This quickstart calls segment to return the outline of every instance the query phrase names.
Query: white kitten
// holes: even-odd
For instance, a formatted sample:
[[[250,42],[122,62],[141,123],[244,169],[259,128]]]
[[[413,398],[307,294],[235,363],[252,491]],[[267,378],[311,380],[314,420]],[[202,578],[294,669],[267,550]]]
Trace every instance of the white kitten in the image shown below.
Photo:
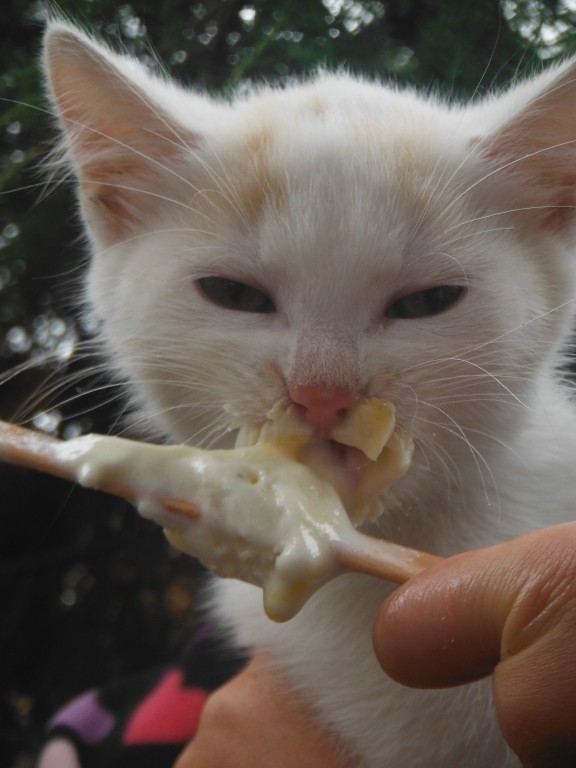
[[[277,401],[299,400],[304,415],[324,423],[326,434],[346,403],[367,395],[393,401],[401,428],[414,436],[416,451],[411,470],[387,497],[377,533],[444,556],[575,517],[576,414],[554,370],[572,323],[576,290],[573,205],[576,180],[576,63],[565,65],[509,92],[465,108],[342,75],[324,75],[285,90],[260,88],[229,103],[214,101],[149,75],[138,64],[111,53],[68,26],[54,22],[47,33],[45,60],[49,88],[64,132],[67,160],[78,176],[81,206],[93,254],[87,289],[88,301],[101,320],[104,344],[146,418],[172,440],[227,445],[231,427],[260,422]],[[378,605],[391,588],[384,582],[352,576],[340,578],[319,592],[292,622],[275,626],[263,614],[260,590],[237,582],[219,582],[215,587],[215,608],[240,643],[265,648],[286,676],[317,708],[322,719],[369,768],[500,767],[518,765],[500,737],[492,709],[489,681],[447,691],[414,691],[393,684],[378,668],[371,649],[371,626]],[[297,393],[338,392],[343,398],[323,411]]]

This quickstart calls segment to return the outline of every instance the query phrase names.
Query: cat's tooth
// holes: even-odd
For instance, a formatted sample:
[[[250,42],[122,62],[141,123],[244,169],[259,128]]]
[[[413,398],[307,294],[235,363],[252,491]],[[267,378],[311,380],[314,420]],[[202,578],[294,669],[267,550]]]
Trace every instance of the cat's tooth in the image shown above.
[[[296,438],[296,439],[308,441],[312,438],[313,429],[311,425],[306,422],[301,418],[296,405],[292,404],[286,407],[278,404],[271,409],[267,415],[267,419],[262,428],[262,432],[261,441],[271,441]]]
[[[287,407],[279,402],[268,413],[265,421],[259,425],[245,425],[240,428],[236,440],[235,447],[248,447],[260,443],[269,443],[280,444],[288,453],[292,453],[312,439],[312,427],[303,421],[299,416],[296,406],[292,405]]]
[[[373,398],[366,398],[348,410],[342,422],[332,432],[333,439],[342,444],[360,449],[368,458],[374,461],[378,458],[393,433],[395,426],[395,408],[391,403]]]
[[[261,426],[249,425],[243,425],[238,431],[235,443],[235,447],[238,448],[248,447],[254,445],[259,442],[261,430]]]
[[[356,489],[353,502],[348,510],[352,522],[359,524],[367,519],[375,519],[379,513],[373,516],[375,510],[370,507],[373,500],[377,499],[405,475],[411,463],[414,449],[414,445],[411,439],[397,431],[390,438],[376,461],[366,465],[363,469],[360,481]]]

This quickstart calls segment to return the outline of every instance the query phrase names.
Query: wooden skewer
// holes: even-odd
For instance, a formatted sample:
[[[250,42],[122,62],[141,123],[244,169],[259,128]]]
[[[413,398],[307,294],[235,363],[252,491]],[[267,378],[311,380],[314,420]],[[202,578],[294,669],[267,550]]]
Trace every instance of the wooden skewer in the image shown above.
[[[56,448],[60,441],[43,433],[27,429],[8,422],[0,421],[0,460],[15,465],[44,472],[71,481],[75,480],[71,467],[64,464],[58,459]]]
[[[4,421],[0,421],[0,460],[18,466],[43,472],[73,482],[77,482],[75,472],[70,463],[63,461],[58,449],[64,441],[49,436],[44,433],[24,428]],[[171,498],[159,499],[159,503],[169,511],[193,518],[200,518],[201,512],[197,507],[183,500]],[[133,490],[127,487],[111,484],[105,484],[95,489],[119,497],[131,502],[135,501],[135,495]]]
[[[333,548],[337,562],[346,571],[354,572],[377,577],[398,584],[402,584],[431,566],[441,561],[441,557],[426,553],[385,540],[375,538],[358,532],[352,542],[344,541],[334,543]]]
[[[442,559],[439,557],[387,541],[355,532],[350,541],[334,541],[333,548],[336,559],[343,571],[350,571],[377,577],[401,584]],[[43,433],[31,430],[0,420],[0,461],[47,473],[73,482],[77,481],[73,467],[63,459],[60,451],[63,441],[51,437]],[[197,507],[182,499],[165,498],[158,501],[169,512],[197,519],[203,514]],[[103,484],[96,489],[129,500],[135,501],[135,492],[128,487]]]

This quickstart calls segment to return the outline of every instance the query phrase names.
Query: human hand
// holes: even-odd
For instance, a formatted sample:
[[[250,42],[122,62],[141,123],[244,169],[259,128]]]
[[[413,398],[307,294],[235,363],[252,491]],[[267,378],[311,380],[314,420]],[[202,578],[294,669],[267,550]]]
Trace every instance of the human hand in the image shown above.
[[[280,678],[266,665],[266,660],[257,656],[241,673],[211,695],[204,708],[196,736],[183,751],[173,768],[253,768],[257,766],[272,766],[276,768],[354,768],[355,763],[344,761],[341,749],[331,736],[320,727],[314,714],[303,700],[287,688]]]
[[[493,673],[493,695],[503,735],[525,768],[565,768],[576,765],[576,522],[538,531],[506,543],[450,558],[420,574],[394,593],[382,607],[374,626],[374,647],[383,669],[395,680],[409,686],[423,688],[447,687],[467,683]]]

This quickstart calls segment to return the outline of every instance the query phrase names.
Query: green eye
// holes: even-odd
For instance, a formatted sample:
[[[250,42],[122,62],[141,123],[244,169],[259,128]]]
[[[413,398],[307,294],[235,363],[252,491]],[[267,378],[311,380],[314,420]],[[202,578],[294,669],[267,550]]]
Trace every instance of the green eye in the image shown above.
[[[429,317],[444,312],[456,303],[465,292],[464,286],[445,285],[447,286],[439,286],[404,296],[393,302],[385,313],[386,317],[392,319],[413,319]]]
[[[274,303],[270,297],[262,291],[252,286],[236,281],[225,278],[215,277],[205,277],[196,281],[203,296],[216,306],[236,311],[255,313],[273,313],[276,309]]]

